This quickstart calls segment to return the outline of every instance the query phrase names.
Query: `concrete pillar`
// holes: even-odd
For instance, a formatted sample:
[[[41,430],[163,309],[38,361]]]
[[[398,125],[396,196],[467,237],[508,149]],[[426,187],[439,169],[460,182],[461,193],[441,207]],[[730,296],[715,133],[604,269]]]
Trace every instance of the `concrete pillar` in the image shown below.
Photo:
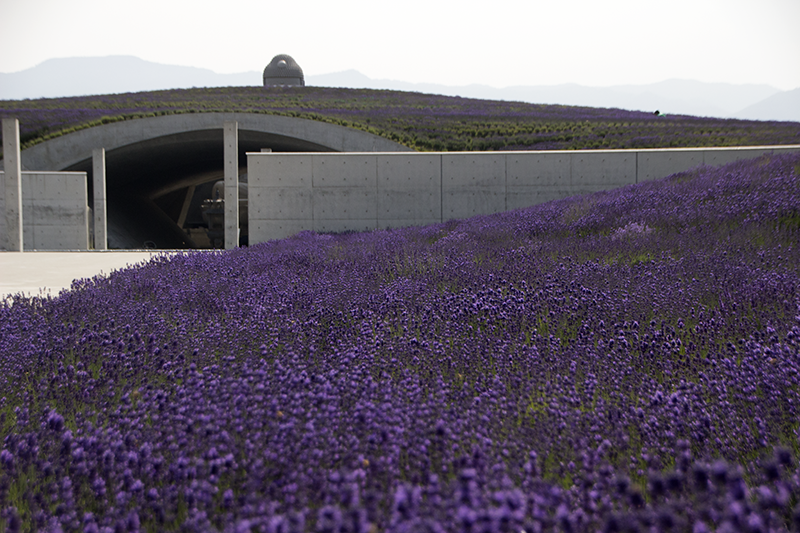
[[[17,118],[6,118],[2,120],[3,134],[4,186],[5,215],[7,235],[6,250],[23,252],[23,219],[20,148],[19,123]]]
[[[238,186],[238,123],[234,121],[224,121],[224,203],[225,207],[224,220],[224,244],[226,250],[238,247],[239,239],[239,209]]]
[[[93,150],[92,154],[93,164],[93,206],[94,228],[94,246],[95,250],[107,250],[107,212],[106,189],[106,175],[105,152],[103,148]]]

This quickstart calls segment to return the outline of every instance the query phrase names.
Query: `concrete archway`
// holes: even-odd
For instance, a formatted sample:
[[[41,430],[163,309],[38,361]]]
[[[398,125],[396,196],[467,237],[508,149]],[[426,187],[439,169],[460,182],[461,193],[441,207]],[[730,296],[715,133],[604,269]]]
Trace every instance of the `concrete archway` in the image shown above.
[[[25,170],[85,171],[89,176],[89,187],[92,182],[92,149],[104,148],[106,152],[109,246],[113,248],[140,248],[151,242],[160,248],[195,247],[188,228],[200,224],[199,202],[210,193],[213,183],[223,176],[223,122],[238,121],[240,174],[245,172],[246,153],[268,148],[276,152],[342,152],[413,151],[408,147],[369,133],[341,126],[306,119],[253,113],[189,113],[122,121],[81,130],[42,143],[23,151],[20,159]]]

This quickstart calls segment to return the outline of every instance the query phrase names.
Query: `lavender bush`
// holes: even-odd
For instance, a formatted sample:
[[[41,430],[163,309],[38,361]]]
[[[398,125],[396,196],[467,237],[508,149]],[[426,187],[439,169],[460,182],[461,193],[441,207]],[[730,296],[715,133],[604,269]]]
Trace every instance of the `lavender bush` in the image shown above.
[[[0,101],[0,117],[19,117],[23,148],[59,135],[99,124],[141,117],[180,113],[219,112],[244,112],[279,114],[329,122],[363,130],[386,137],[418,150],[450,151],[648,148],[791,144],[800,143],[800,123],[751,121],[683,116],[656,116],[649,112],[484,100],[397,91],[314,87],[232,87],[226,88],[184,89],[68,98]]]
[[[236,250],[161,257],[146,265],[78,282],[55,298],[13,297],[0,308],[0,529],[58,531],[472,532],[537,531],[785,531],[800,528],[800,373],[800,155],[785,155],[690,171],[661,180],[500,214],[418,228],[337,235],[310,234]]]

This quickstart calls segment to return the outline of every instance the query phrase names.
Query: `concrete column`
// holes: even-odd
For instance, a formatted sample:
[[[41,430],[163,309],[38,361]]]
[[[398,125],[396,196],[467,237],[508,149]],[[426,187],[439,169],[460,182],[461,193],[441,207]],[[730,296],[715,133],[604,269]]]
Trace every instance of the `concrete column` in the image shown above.
[[[4,118],[3,123],[3,152],[5,181],[4,186],[5,216],[7,233],[6,250],[23,252],[23,219],[20,146],[19,123],[17,118]]]
[[[95,250],[107,250],[107,212],[106,189],[106,175],[105,152],[104,148],[93,149],[92,155],[93,163],[93,206],[94,228],[94,246]]]
[[[224,244],[226,250],[238,247],[239,239],[239,209],[238,186],[238,123],[234,121],[224,121],[224,202],[225,206],[224,221]]]

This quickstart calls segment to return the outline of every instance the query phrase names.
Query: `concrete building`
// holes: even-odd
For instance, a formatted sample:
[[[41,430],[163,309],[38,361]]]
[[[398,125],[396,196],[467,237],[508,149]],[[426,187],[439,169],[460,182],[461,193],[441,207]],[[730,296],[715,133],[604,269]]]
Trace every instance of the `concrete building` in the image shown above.
[[[284,54],[279,54],[274,57],[264,70],[263,75],[263,83],[265,87],[270,86],[305,86],[303,71],[297,63],[291,56]]]
[[[224,123],[230,121],[238,123],[238,154],[240,197],[246,201],[246,153],[270,148],[276,152],[340,152],[411,151],[408,147],[375,135],[342,126],[299,118],[249,113],[189,113],[122,121],[81,130],[43,142],[21,152],[22,171],[83,171],[88,177],[89,198],[95,198],[93,153],[103,147],[106,170],[107,243],[108,249],[140,249],[150,247],[165,249],[207,247],[211,245],[206,234],[208,224],[203,218],[202,203],[212,198],[213,185],[224,178]],[[242,206],[241,229],[246,229],[246,206]]]
[[[29,210],[41,204],[35,202],[21,208],[35,218],[47,213],[47,219],[23,219],[25,248],[54,248],[29,232],[36,226],[52,231],[68,218],[77,238],[68,248],[85,248],[88,199],[100,206],[94,234],[102,234],[103,214],[107,214],[107,241],[100,236],[94,242],[96,248],[120,249],[209,247],[209,222],[203,219],[203,203],[213,198],[213,188],[219,181],[239,206],[238,228],[229,227],[228,246],[235,245],[234,229],[250,244],[287,236],[302,230],[329,232],[419,225],[524,207],[551,200],[658,178],[700,165],[717,165],[771,151],[800,150],[800,146],[747,147],[650,150],[603,150],[552,152],[476,152],[418,153],[388,139],[354,129],[305,119],[252,113],[190,113],[122,121],[81,130],[37,144],[20,153],[24,205],[31,193],[52,203],[57,199],[49,196],[51,179],[25,193],[25,173],[78,172],[68,186],[71,205],[58,204],[61,214],[51,209]],[[1,218],[17,220],[19,201],[12,198],[11,210]],[[105,165],[106,180],[97,179]],[[230,124],[225,142],[224,124]],[[222,232],[226,220],[217,221]],[[220,215],[230,206],[220,205]],[[105,195],[98,187],[105,181]],[[226,222],[237,220],[232,213]],[[0,163],[14,165],[13,160]]]

